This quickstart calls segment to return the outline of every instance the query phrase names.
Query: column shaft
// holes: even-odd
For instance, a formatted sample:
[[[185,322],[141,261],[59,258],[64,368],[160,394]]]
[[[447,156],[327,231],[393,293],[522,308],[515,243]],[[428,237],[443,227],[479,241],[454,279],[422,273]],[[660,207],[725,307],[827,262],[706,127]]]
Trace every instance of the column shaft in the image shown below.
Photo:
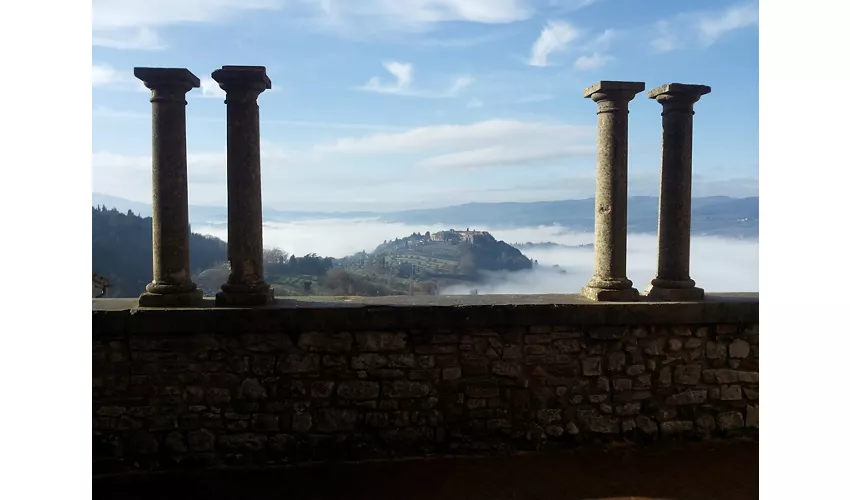
[[[272,85],[262,67],[230,67],[226,66],[211,75],[226,92],[227,122],[227,179],[228,201],[228,256],[230,263],[230,274],[216,300],[220,305],[263,305],[273,300],[273,291],[264,280],[263,257],[261,173],[259,116],[258,95]]]
[[[185,95],[190,89],[199,87],[199,79],[186,69],[174,68],[135,68],[134,73],[152,92],[152,209],[153,279],[140,298],[140,306],[178,306],[198,303],[202,298],[202,293],[191,280],[189,248],[188,188],[187,169]]]
[[[617,82],[603,81],[585,90],[585,97],[591,97],[598,105],[598,119],[595,215],[594,274],[582,291],[583,295],[594,300],[617,301],[637,300],[639,295],[626,274],[628,178],[628,104],[636,94],[644,90],[645,84],[641,82]]]
[[[659,202],[658,243],[659,250],[656,276],[646,292],[651,299],[683,301],[701,300],[704,296],[704,290],[695,286],[695,282],[690,278],[690,263],[693,127],[694,105],[701,96],[710,92],[710,87],[699,85],[668,84],[650,91],[649,96],[657,100],[662,106],[662,135],[661,180]]]

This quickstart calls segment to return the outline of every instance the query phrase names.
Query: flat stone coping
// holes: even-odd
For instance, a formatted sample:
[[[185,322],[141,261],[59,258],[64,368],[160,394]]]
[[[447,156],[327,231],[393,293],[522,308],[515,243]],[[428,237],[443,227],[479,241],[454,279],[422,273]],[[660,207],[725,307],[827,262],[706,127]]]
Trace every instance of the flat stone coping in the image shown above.
[[[357,297],[308,297],[276,298],[271,305],[248,308],[214,306],[214,298],[206,298],[201,306],[178,308],[139,308],[137,299],[92,299],[93,335],[122,335],[130,333],[250,333],[323,330],[330,331],[358,330],[503,328],[548,325],[571,325],[584,326],[717,324],[722,323],[749,324],[758,323],[758,293],[726,293],[722,294],[707,294],[705,300],[697,302],[596,302],[574,294]]]

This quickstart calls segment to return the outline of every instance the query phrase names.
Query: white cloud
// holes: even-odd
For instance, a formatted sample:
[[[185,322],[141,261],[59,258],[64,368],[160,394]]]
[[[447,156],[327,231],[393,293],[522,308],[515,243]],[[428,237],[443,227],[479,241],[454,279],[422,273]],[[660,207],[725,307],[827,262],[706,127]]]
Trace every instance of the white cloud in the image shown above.
[[[383,62],[384,68],[394,77],[395,82],[391,84],[384,83],[378,76],[370,78],[359,90],[371,92],[413,97],[432,98],[447,98],[456,96],[474,81],[472,77],[465,75],[455,78],[449,88],[442,92],[434,92],[411,89],[413,78],[413,64],[394,61]]]
[[[585,50],[596,51],[606,51],[614,40],[618,37],[617,31],[610,29],[605,29],[604,31],[595,37],[585,45]]]
[[[305,3],[312,4],[322,16],[336,23],[354,23],[367,19],[382,21],[396,24],[400,29],[411,28],[427,29],[428,25],[443,22],[462,21],[489,24],[503,24],[528,19],[534,12],[529,1],[523,0],[407,0],[403,2],[383,0],[304,0]]]
[[[489,120],[466,125],[437,125],[418,128],[398,133],[381,133],[363,137],[342,139],[330,144],[317,146],[316,151],[349,154],[374,155],[408,153],[427,153],[433,155],[418,162],[417,166],[429,168],[458,168],[487,167],[528,163],[542,160],[575,155],[594,154],[595,128],[591,127],[506,120]]]
[[[92,45],[125,50],[161,50],[164,46],[154,28],[191,23],[203,23],[227,21],[242,11],[273,10],[279,9],[286,0],[181,0],[177,1],[165,0],[92,0]]]
[[[154,51],[166,49],[166,47],[155,31],[147,27],[141,27],[135,30],[102,30],[92,35],[92,45],[97,46],[122,50],[147,50]]]
[[[547,160],[572,156],[583,156],[592,155],[595,151],[594,145],[576,146],[563,146],[557,144],[547,147],[523,147],[518,145],[502,146],[496,146],[430,157],[418,163],[421,167],[437,169],[482,168],[501,166],[522,165]],[[537,146],[546,146],[538,142]]]
[[[129,71],[120,71],[107,64],[97,63],[93,63],[91,68],[92,88],[109,88],[119,90],[132,90],[144,92],[150,92],[140,80],[136,79],[131,70]]]
[[[534,66],[544,67],[549,65],[548,59],[550,54],[565,51],[569,46],[570,42],[574,41],[580,34],[578,30],[568,23],[563,21],[550,21],[542,30],[539,36],[533,45],[531,51],[527,64]]]
[[[222,99],[226,97],[226,92],[221,88],[217,82],[210,77],[205,77],[200,79],[200,88],[201,92],[200,96],[210,98],[220,98]]]
[[[595,53],[585,56],[581,56],[575,61],[574,66],[577,70],[595,70],[603,67],[615,59],[611,56],[599,53]]]
[[[102,87],[121,83],[125,79],[124,75],[120,74],[112,67],[108,65],[93,63],[91,69],[92,87]]]
[[[101,30],[166,26],[187,23],[217,22],[231,19],[235,12],[250,10],[274,10],[283,6],[284,0],[182,0],[178,1],[164,0],[93,0],[92,9],[92,30]]]
[[[731,6],[721,13],[708,14],[700,17],[697,24],[699,30],[701,41],[706,46],[710,45],[717,41],[722,35],[730,31],[747,27],[758,24],[758,8],[756,3],[747,3],[741,5]]]
[[[650,43],[652,47],[656,52],[661,53],[669,52],[675,50],[679,47],[680,42],[676,36],[672,32],[669,21],[663,20],[657,22],[654,29],[656,34]]]
[[[549,6],[561,12],[572,12],[596,3],[600,0],[548,0]]]
[[[548,94],[534,94],[532,95],[526,96],[516,100],[512,102],[516,104],[531,103],[541,102],[545,101],[550,100],[554,97]]]
[[[395,83],[390,85],[384,85],[379,77],[372,77],[361,89],[375,92],[386,93],[402,93],[409,89],[412,78],[412,64],[391,61],[383,63],[384,68],[395,78]]]
[[[690,46],[709,47],[729,32],[758,25],[758,7],[756,3],[747,2],[731,6],[723,10],[711,11],[690,12],[681,14],[671,19],[660,20],[654,24],[650,44],[656,52],[662,53],[685,48]]]
[[[448,92],[448,95],[453,96],[455,95],[465,88],[472,84],[474,80],[473,78],[467,75],[457,77],[451,86]]]

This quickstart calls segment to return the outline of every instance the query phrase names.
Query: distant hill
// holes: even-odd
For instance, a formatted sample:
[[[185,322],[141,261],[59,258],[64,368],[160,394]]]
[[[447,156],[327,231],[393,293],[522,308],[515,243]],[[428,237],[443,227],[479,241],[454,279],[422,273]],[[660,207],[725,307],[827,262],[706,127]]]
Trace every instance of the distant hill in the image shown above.
[[[514,243],[511,245],[520,250],[533,249],[546,249],[563,248],[576,249],[593,250],[595,244],[591,243],[575,245],[569,245],[552,242],[528,242],[524,243]]]
[[[460,284],[477,284],[486,281],[489,273],[498,271],[509,272],[530,269],[534,263],[517,249],[483,231],[458,231],[451,229],[432,233],[414,233],[407,237],[383,242],[372,252],[363,252],[340,259],[334,259],[334,269],[328,272],[322,285],[345,293],[351,293],[361,289],[383,290],[382,294],[434,294],[448,286]]]
[[[381,221],[446,227],[486,226],[492,228],[530,227],[557,224],[576,231],[593,232],[595,199],[530,202],[474,203],[439,208],[390,212],[340,212],[286,211],[264,208],[265,220],[289,221],[322,218],[375,218]],[[697,235],[743,238],[758,238],[759,197],[737,198],[715,196],[692,199],[692,234]],[[658,208],[658,197],[631,197],[629,201],[628,230],[633,233],[653,233],[657,232]],[[92,197],[95,207],[104,204],[125,212],[129,209],[144,215],[150,215],[150,206],[94,192]],[[226,221],[226,207],[190,206],[190,219],[193,224],[205,224]]]
[[[372,254],[373,258],[383,259],[385,267],[395,270],[399,275],[408,276],[464,278],[475,279],[480,271],[514,271],[532,268],[532,261],[515,248],[503,241],[497,240],[487,231],[451,230],[432,233],[414,233],[407,237],[385,242],[377,247]]]
[[[140,295],[152,278],[152,219],[138,216],[131,209],[127,214],[101,206],[92,208],[92,268],[94,272],[107,278],[111,284],[105,297],[134,297]],[[193,275],[227,260],[226,243],[218,238],[192,233],[190,237],[190,264]]]
[[[410,210],[383,215],[381,219],[389,222],[454,225],[485,225],[492,228],[545,226],[557,224],[576,231],[593,232],[595,199],[518,203],[472,203],[436,209]],[[718,196],[692,199],[692,234],[745,238],[758,237],[759,197],[735,198]],[[657,232],[658,210],[658,197],[631,197],[628,202],[628,231],[635,233],[653,233]]]

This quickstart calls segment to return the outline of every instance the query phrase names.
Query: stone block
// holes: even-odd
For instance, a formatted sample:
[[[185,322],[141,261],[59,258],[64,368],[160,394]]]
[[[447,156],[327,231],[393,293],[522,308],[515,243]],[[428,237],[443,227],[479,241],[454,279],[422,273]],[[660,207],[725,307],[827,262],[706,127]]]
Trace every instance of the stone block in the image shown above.
[[[264,432],[272,431],[277,432],[279,429],[279,419],[278,415],[270,414],[257,414],[252,417],[252,428],[257,431]]]
[[[641,406],[641,402],[630,402],[615,407],[616,414],[623,416],[630,415],[632,416],[640,414]]]
[[[464,392],[468,397],[475,398],[491,398],[500,396],[500,390],[498,386],[493,387],[485,386],[480,386],[470,385],[464,388]]]
[[[436,360],[434,355],[420,355],[415,357],[415,365],[422,369],[434,368],[436,365]],[[401,367],[412,368],[414,365],[414,359],[413,355],[405,356],[407,355],[395,355],[399,363],[394,363],[394,367]]]
[[[730,412],[724,412],[717,415],[716,420],[719,428],[726,431],[739,429],[744,427],[744,420],[742,414],[736,411],[732,411]]]
[[[626,362],[626,354],[623,352],[613,352],[608,355],[608,363],[607,367],[609,371],[614,372],[618,372],[622,371],[625,366]]]
[[[561,409],[545,409],[537,411],[536,415],[536,419],[538,423],[544,426],[557,422],[561,421]]]
[[[750,344],[747,342],[739,339],[735,339],[729,346],[729,358],[745,358],[749,355],[750,351]]]
[[[626,374],[629,376],[636,376],[642,374],[646,371],[646,367],[642,364],[634,364],[626,367]]]
[[[365,353],[352,356],[351,359],[351,367],[356,370],[369,370],[382,368],[388,365],[388,359],[386,356],[376,353]]]
[[[746,427],[755,428],[759,427],[759,405],[748,405],[746,409],[746,421],[745,423]]]
[[[351,348],[353,341],[351,334],[347,332],[307,332],[300,335],[298,341],[298,346],[306,351],[335,353],[344,352],[348,352]]]
[[[267,436],[261,434],[249,433],[239,433],[241,434],[222,435],[217,437],[217,444],[224,452],[254,452],[262,450],[265,446],[267,442]]]
[[[667,421],[661,423],[661,433],[664,435],[673,435],[680,434],[693,431],[694,423],[690,421],[683,421]]]
[[[274,373],[275,363],[275,357],[272,355],[254,355],[251,360],[251,370],[255,375],[262,376],[269,376]]]
[[[698,364],[690,364],[686,365],[676,365],[674,373],[674,380],[676,384],[687,385],[697,385],[700,381],[702,366]]]
[[[350,399],[367,400],[376,399],[380,393],[380,387],[378,382],[362,381],[343,381],[338,383],[337,394],[344,399]]]
[[[525,342],[527,345],[534,344],[547,344],[553,342],[553,335],[549,334],[530,334],[525,336]]]
[[[670,338],[668,341],[668,348],[671,352],[675,352],[681,350],[682,346],[682,341],[676,338]]]
[[[264,386],[260,383],[258,379],[253,378],[250,378],[243,380],[237,392],[237,398],[242,400],[251,401],[257,401],[267,399],[267,392]]]
[[[188,432],[188,446],[191,451],[198,452],[212,451],[215,441],[215,435],[210,430],[204,429]]]
[[[431,392],[431,387],[428,383],[401,380],[390,382],[383,382],[383,395],[390,398],[419,398],[427,396]]]
[[[642,390],[651,388],[652,378],[652,374],[646,373],[636,377],[633,384],[633,389],[638,390]]]
[[[320,355],[311,353],[307,354],[297,353],[289,353],[281,356],[278,362],[278,372],[282,374],[305,373],[309,373],[318,371],[320,364]]]
[[[324,433],[331,433],[352,430],[357,422],[358,416],[357,410],[347,409],[323,409],[318,411],[318,420],[316,424],[316,431]],[[293,417],[293,429],[295,419]]]
[[[598,357],[594,357],[590,358],[582,359],[582,371],[583,375],[588,376],[598,376],[602,374],[602,359]]]
[[[618,434],[620,431],[620,422],[618,418],[614,417],[605,417],[601,416],[599,417],[592,417],[588,419],[588,427],[590,431],[594,433],[611,434]]]
[[[359,332],[355,334],[357,351],[367,352],[392,351],[404,350],[407,346],[407,333],[403,332]]]
[[[442,378],[447,381],[456,380],[460,378],[462,374],[461,367],[447,367],[442,370]]]
[[[720,399],[726,401],[736,401],[742,399],[742,395],[741,386],[737,385],[722,385],[720,393]]]
[[[720,342],[708,341],[705,346],[705,354],[706,358],[711,359],[725,359],[727,355],[727,349],[726,344]]]
[[[613,388],[614,392],[627,392],[632,390],[632,380],[624,378],[617,378],[613,380]]]
[[[643,416],[638,416],[635,420],[637,427],[644,433],[650,435],[656,434],[658,431],[658,424],[650,418]]]
[[[707,390],[701,389],[689,389],[685,391],[671,396],[667,399],[666,404],[675,406],[682,405],[691,405],[704,403],[707,399]]]
[[[503,361],[495,361],[490,365],[491,371],[494,375],[510,377],[519,377],[522,371],[521,366],[517,363],[511,363]]]
[[[657,379],[656,383],[659,388],[664,388],[672,386],[672,370],[670,366],[665,366],[659,370]]]
[[[292,421],[291,425],[293,431],[301,433],[307,433],[312,427],[313,423],[311,414],[307,412],[298,412],[292,415]],[[351,418],[351,414],[347,414],[341,419],[347,422],[346,418]],[[354,413],[354,420],[356,423],[356,410]],[[342,410],[345,411],[352,411],[350,410]]]
[[[552,345],[560,352],[567,353],[577,353],[581,351],[581,344],[579,340],[575,339],[559,339],[554,341]]]

